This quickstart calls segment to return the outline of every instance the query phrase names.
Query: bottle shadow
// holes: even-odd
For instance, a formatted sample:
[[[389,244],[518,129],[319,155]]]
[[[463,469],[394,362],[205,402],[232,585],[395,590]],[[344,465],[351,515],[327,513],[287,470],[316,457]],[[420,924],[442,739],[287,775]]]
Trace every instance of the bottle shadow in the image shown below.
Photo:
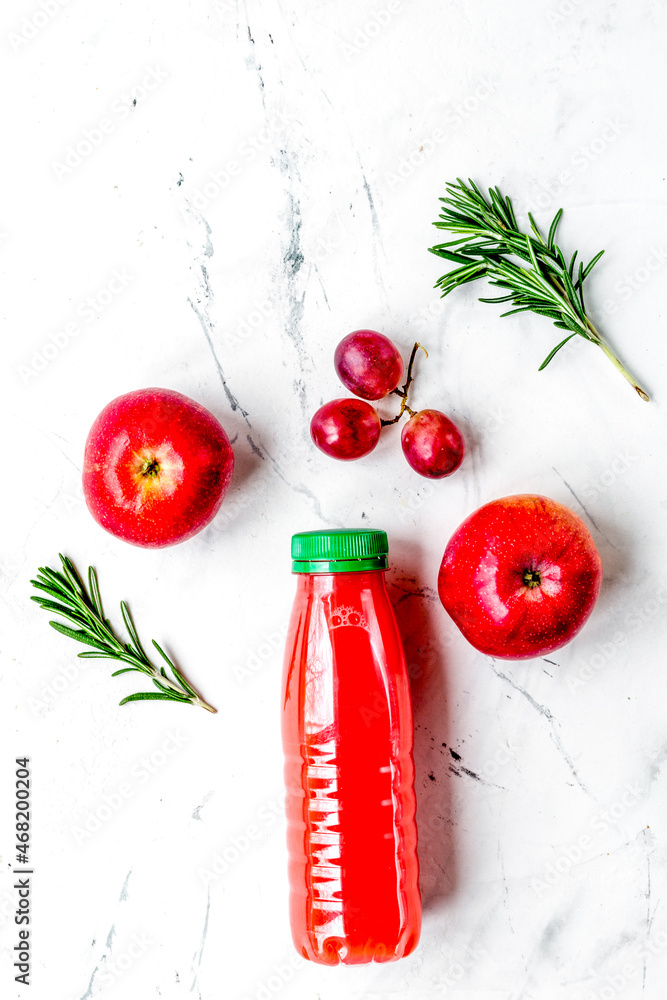
[[[414,542],[392,537],[391,554],[392,569],[387,573],[387,585],[403,641],[412,696],[415,731],[414,750],[420,880],[423,910],[428,909],[455,893],[458,881],[457,866],[456,831],[453,814],[453,775],[456,758],[449,748],[453,725],[449,700],[444,646],[440,638],[444,614],[433,579],[431,587],[424,569],[424,554]]]

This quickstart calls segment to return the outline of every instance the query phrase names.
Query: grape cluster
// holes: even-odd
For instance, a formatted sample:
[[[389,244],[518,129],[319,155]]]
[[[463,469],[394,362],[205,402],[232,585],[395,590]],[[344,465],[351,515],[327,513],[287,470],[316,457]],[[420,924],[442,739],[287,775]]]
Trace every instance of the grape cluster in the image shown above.
[[[313,416],[311,422],[311,437],[318,448],[331,457],[345,461],[358,459],[370,453],[377,445],[382,427],[396,423],[406,411],[411,417],[402,429],[401,446],[408,464],[423,477],[440,479],[452,474],[461,464],[464,454],[464,441],[456,425],[441,411],[426,409],[416,412],[408,406],[408,390],[413,379],[412,370],[416,352],[422,345],[415,344],[410,358],[405,384],[398,388],[405,368],[397,347],[383,334],[370,330],[357,330],[344,337],[335,350],[334,365],[341,382],[358,398],[337,398],[323,405]],[[401,398],[400,413],[391,420],[381,420],[371,402],[384,398],[392,393]]]

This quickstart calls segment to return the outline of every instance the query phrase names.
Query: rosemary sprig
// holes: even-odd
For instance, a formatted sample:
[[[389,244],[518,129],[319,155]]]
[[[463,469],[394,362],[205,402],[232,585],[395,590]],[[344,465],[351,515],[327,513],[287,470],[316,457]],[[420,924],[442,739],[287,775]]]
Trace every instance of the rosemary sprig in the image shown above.
[[[621,362],[587,315],[583,290],[584,282],[604,252],[600,251],[588,264],[576,263],[577,251],[568,262],[554,240],[563,210],[558,209],[545,239],[532,216],[527,213],[533,235],[520,232],[510,198],[503,196],[498,188],[490,188],[488,201],[471,179],[467,185],[460,179],[446,184],[447,196],[440,199],[444,207],[435,226],[455,234],[455,239],[430,248],[430,252],[459,265],[439,279],[435,287],[441,288],[443,297],[459,286],[485,276],[491,284],[506,290],[506,294],[493,298],[480,298],[482,302],[509,302],[514,307],[501,315],[530,311],[552,318],[556,327],[568,331],[568,335],[549,352],[539,369],[545,368],[561,348],[577,334],[600,347],[643,399],[648,401],[649,397]],[[506,255],[525,262],[528,266],[521,266]]]
[[[163,666],[157,667],[151,663],[142,645],[125,602],[121,601],[121,614],[131,641],[125,644],[118,639],[104,613],[96,573],[91,565],[88,572],[89,594],[86,590],[71,560],[61,554],[62,573],[40,566],[37,577],[31,584],[49,596],[33,595],[32,599],[48,612],[59,615],[78,627],[73,628],[56,621],[48,623],[58,632],[94,648],[77,655],[83,658],[106,658],[119,661],[126,665],[115,671],[112,676],[137,671],[150,677],[157,690],[132,694],[122,699],[119,704],[145,700],[167,700],[200,706],[213,713],[217,710],[204,701],[187,681],[157,642],[151,641],[171,670],[171,679]]]

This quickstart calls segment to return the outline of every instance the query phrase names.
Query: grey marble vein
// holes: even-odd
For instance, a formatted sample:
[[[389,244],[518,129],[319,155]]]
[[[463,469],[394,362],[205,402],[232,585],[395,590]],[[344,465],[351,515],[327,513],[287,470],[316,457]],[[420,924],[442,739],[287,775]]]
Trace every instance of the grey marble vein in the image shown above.
[[[210,304],[213,294],[210,284],[207,265],[201,258],[202,253],[206,259],[212,257],[214,250],[211,237],[211,228],[200,212],[191,207],[190,212],[203,226],[205,235],[203,248],[196,258],[199,270],[197,302],[189,297],[188,301],[199,321],[214,361],[215,367],[226,397],[233,412],[238,410],[249,426],[248,412],[242,406],[230,388],[215,348],[213,340],[213,326],[210,316]]]
[[[126,901],[128,897],[128,886],[129,880],[133,870],[131,867],[127,874],[122,887],[119,897],[119,901],[122,902]]]
[[[581,500],[577,495],[571,486],[564,478],[560,472],[556,468],[552,466],[554,472],[558,475],[561,480],[598,532],[603,533],[596,522]]]
[[[211,899],[210,884],[207,889],[207,902],[203,928],[199,948],[193,957],[193,980],[190,989],[191,994],[196,988],[200,998],[202,995],[198,985],[198,978],[208,931]]]
[[[523,696],[534,709],[547,720],[551,730],[550,735],[553,742],[566,763],[577,783],[584,793],[590,797],[599,805],[600,804],[592,792],[584,785],[570,756],[565,749],[558,733],[553,715],[547,707],[539,703],[533,696],[510,677],[497,668],[495,662],[492,658],[487,658],[493,672]]]

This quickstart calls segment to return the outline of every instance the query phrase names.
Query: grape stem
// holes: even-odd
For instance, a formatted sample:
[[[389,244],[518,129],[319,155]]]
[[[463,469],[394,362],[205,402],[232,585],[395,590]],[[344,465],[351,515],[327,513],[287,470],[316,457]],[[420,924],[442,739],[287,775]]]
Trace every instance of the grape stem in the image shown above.
[[[392,394],[398,395],[401,399],[401,404],[399,412],[395,417],[389,420],[381,420],[381,427],[392,425],[398,422],[406,410],[412,418],[417,412],[410,408],[408,404],[408,396],[409,388],[414,379],[413,372],[414,363],[417,351],[421,349],[428,358],[428,353],[424,347],[419,342],[415,342],[411,352],[408,367],[406,381],[402,387],[392,390]]]

